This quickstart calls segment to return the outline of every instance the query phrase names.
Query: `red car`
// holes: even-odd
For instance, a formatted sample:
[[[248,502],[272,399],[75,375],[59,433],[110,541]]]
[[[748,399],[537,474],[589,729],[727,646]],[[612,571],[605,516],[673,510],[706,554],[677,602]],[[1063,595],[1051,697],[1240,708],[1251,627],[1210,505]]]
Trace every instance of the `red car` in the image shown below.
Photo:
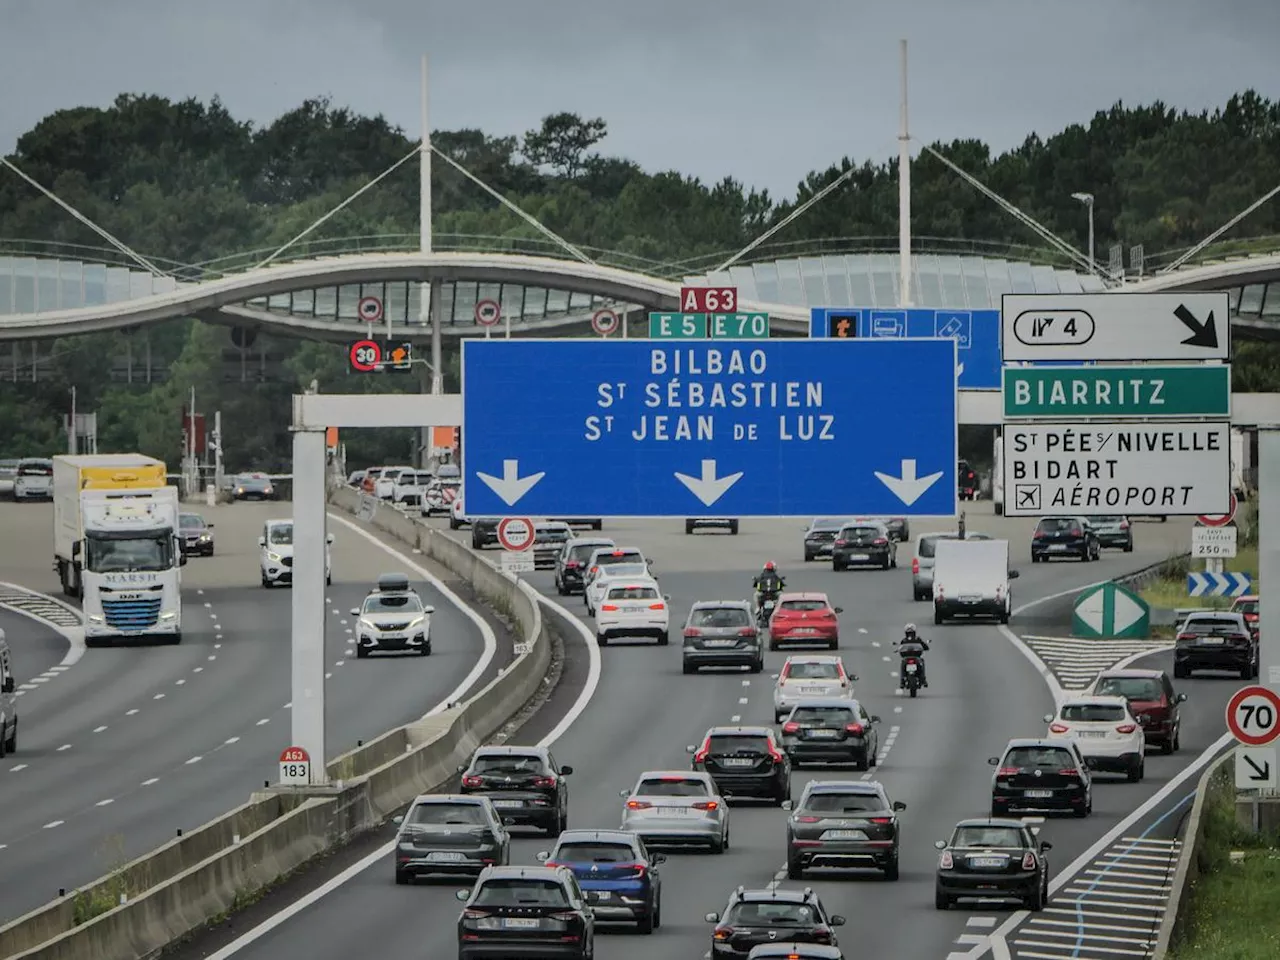
[[[770,637],[769,644],[770,650],[776,650],[785,643],[824,645],[833,651],[839,647],[839,627],[837,615],[842,612],[842,608],[832,606],[826,594],[818,592],[789,592],[781,594],[769,625]]]
[[[1180,705],[1187,700],[1186,694],[1176,693],[1167,674],[1163,670],[1141,669],[1116,669],[1101,672],[1090,691],[1092,695],[1122,697],[1128,701],[1131,713],[1141,722],[1148,746],[1159,746],[1164,754],[1176,753],[1180,744]]]
[[[1229,612],[1242,614],[1251,632],[1257,637],[1259,630],[1260,600],[1258,595],[1247,595],[1236,598]]]

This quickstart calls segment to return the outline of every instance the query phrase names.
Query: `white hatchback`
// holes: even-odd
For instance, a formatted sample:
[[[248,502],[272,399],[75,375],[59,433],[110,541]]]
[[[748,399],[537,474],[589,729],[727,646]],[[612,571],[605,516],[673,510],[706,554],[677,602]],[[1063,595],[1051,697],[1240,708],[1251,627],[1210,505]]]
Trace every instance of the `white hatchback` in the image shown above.
[[[1130,782],[1138,782],[1144,777],[1145,736],[1142,726],[1133,715],[1126,700],[1121,697],[1099,696],[1081,696],[1065,700],[1055,714],[1046,714],[1044,718],[1049,725],[1048,736],[1052,739],[1074,739],[1091,771],[1126,774]]]
[[[858,677],[846,673],[841,656],[825,655],[796,655],[787,658],[778,676],[773,694],[775,722],[781,722],[800,701],[815,698],[846,698],[852,696],[852,684]]]
[[[611,639],[625,637],[647,637],[656,639],[659,646],[668,646],[670,618],[668,598],[662,595],[657,582],[651,579],[622,580],[614,579],[603,597],[595,616],[597,640],[602,647]]]
[[[294,552],[293,545],[293,520],[267,520],[258,541],[260,550],[261,583],[263,587],[271,587],[277,584],[292,584]],[[326,535],[325,577],[326,584],[331,584],[331,556],[330,545],[333,541],[333,534]]]
[[[634,548],[600,548],[595,551],[589,560],[584,578],[584,604],[589,615],[594,616],[597,609],[612,581],[630,579],[655,580],[648,563],[641,552]],[[608,563],[602,561],[600,554],[607,554]]]

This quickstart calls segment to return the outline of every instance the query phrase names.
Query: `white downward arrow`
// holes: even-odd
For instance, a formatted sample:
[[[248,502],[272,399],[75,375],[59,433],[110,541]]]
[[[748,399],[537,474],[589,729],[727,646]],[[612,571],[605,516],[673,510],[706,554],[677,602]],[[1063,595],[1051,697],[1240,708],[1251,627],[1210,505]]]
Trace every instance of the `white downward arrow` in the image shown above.
[[[483,473],[477,472],[477,476],[499,497],[509,506],[513,506],[518,501],[546,475],[543,471],[523,478],[519,477],[518,460],[503,460],[503,476],[499,478]]]
[[[719,499],[744,475],[741,471],[721,478],[716,477],[716,460],[701,460],[701,477],[699,478],[676,472],[675,477],[681,482],[706,506],[710,507]]]
[[[877,471],[874,474],[908,507],[913,504],[944,474],[940,472],[917,478],[917,460],[904,458],[901,462],[901,478]]]

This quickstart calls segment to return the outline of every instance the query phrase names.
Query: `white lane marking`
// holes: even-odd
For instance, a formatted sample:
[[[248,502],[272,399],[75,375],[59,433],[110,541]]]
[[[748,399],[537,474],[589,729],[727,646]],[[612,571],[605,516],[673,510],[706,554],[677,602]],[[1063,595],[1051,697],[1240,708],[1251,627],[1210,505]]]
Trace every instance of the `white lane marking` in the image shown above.
[[[40,676],[35,676],[31,678],[31,682],[35,684],[47,683],[50,678],[42,675]]]
[[[262,726],[270,722],[270,718],[264,718],[257,721],[256,726]]]
[[[738,702],[740,706],[741,705],[744,705],[748,703],[748,698],[743,697],[745,698],[739,698]]]
[[[214,645],[214,649],[220,649],[222,645],[221,643],[215,643]]]
[[[109,805],[114,802],[114,798],[108,798],[103,800],[96,803],[95,806],[102,807]]]
[[[63,744],[57,748],[57,752],[62,752],[71,749],[72,744]]]
[[[96,734],[104,731],[108,729],[108,725],[101,725],[95,728],[91,731]]]
[[[967,921],[967,926],[986,929],[993,928],[996,924],[998,918],[986,916],[970,916]]]
[[[872,646],[875,648],[879,648],[881,647],[881,643],[876,641],[872,641]]]
[[[20,763],[10,768],[9,772],[18,772],[24,769],[27,769],[29,765],[25,763]]]
[[[164,699],[166,695],[163,693],[156,693],[153,698],[155,700]]]
[[[333,607],[332,612],[335,616],[339,614],[340,612],[338,608],[334,608]]]
[[[159,778],[152,777],[148,779],[141,782],[140,786],[149,786],[154,784],[158,782]]]
[[[201,596],[203,596],[205,591],[202,589],[197,589],[197,594]]]
[[[185,765],[192,765],[201,761],[203,758],[200,754],[189,759],[185,763]]]
[[[186,681],[185,679],[179,679],[175,681],[175,685],[185,685]]]
[[[231,745],[240,741],[240,737],[234,736],[224,741],[224,745]]]
[[[51,829],[55,828],[64,824],[66,822],[63,820],[55,820],[50,822],[43,825],[43,829]]]
[[[292,707],[292,701],[285,703],[283,709],[291,709]]]
[[[899,714],[903,712],[903,707],[899,705],[893,708],[894,713]]]
[[[345,664],[345,660],[339,660],[335,662],[335,667],[340,667],[344,665]]]
[[[743,687],[747,687],[750,686],[751,681],[745,679],[741,681]]]
[[[130,710],[126,711],[125,716],[131,716],[135,715],[139,712],[139,708],[131,708]]]
[[[60,664],[49,668],[48,673],[59,674],[69,669],[67,666]]]
[[[193,668],[193,673],[197,673],[202,672],[204,668],[201,666],[202,667],[197,667]]]
[[[19,690],[24,692],[38,689],[38,686],[35,684],[27,682],[20,685]]]
[[[209,661],[215,661],[217,658],[217,656],[212,654],[207,657],[208,662]]]
[[[223,640],[223,636],[220,632],[215,635],[215,640],[217,641],[221,641]]]
[[[69,627],[57,624],[44,617],[15,605],[3,605],[8,611],[35,621],[61,635],[68,642],[68,649],[59,665],[69,667],[77,663],[86,653],[84,637],[83,614],[80,609],[50,595],[37,592],[13,583],[0,581],[0,587],[8,588],[23,596],[39,599],[42,603],[46,602],[57,606],[71,614],[77,620],[78,625]]]
[[[211,602],[206,601],[204,604],[205,609],[206,608],[211,608],[212,606]]]
[[[868,633],[868,630],[865,628],[861,628],[861,627],[857,629],[859,633],[864,635]],[[875,645],[879,645],[877,642]]]
[[[891,662],[891,657],[887,655],[886,655],[881,658],[885,662]]]
[[[730,722],[735,724],[741,722],[741,715],[734,715],[730,717]]]
[[[330,672],[326,672],[325,674],[325,678],[326,680],[331,679],[332,675],[332,673]]]

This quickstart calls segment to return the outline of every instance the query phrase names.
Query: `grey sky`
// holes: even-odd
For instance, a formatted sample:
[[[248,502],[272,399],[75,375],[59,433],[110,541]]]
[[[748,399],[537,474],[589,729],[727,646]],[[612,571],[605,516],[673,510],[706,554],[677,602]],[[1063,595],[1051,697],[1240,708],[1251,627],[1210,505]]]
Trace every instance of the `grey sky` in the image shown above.
[[[912,134],[923,140],[977,137],[1007,149],[1033,130],[1047,136],[1121,99],[1201,109],[1250,86],[1271,97],[1280,94],[1280,3],[1268,0],[859,0],[218,0],[0,0],[0,151],[10,152],[19,135],[56,108],[107,104],[121,91],[207,98],[218,93],[235,116],[262,124],[312,96],[325,94],[361,113],[382,113],[415,137],[419,132],[418,61],[422,51],[431,54],[432,128],[478,127],[492,134],[521,134],[550,112],[568,110],[605,118],[611,131],[602,152],[634,159],[649,169],[676,169],[712,182],[728,175],[788,197],[804,174],[846,155],[881,160],[896,150],[899,37],[910,40]]]

